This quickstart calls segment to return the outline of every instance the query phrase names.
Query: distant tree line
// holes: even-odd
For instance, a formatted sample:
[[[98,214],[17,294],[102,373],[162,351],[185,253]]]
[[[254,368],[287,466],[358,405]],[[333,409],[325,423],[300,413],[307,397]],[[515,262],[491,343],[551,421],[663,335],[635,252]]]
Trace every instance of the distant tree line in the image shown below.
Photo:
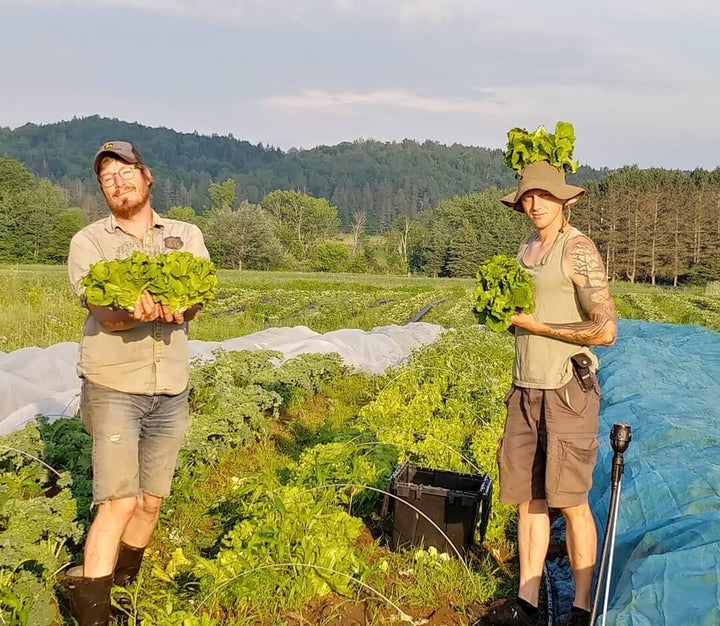
[[[154,192],[154,205],[163,212],[174,206],[193,206],[199,215],[205,210],[210,182],[235,180],[237,200],[257,204],[269,193],[276,190],[293,190],[324,198],[337,207],[340,229],[349,230],[355,213],[365,214],[365,231],[371,234],[384,234],[398,217],[411,217],[459,194],[478,192],[491,187],[505,188],[514,184],[513,174],[503,163],[501,150],[406,140],[399,142],[357,141],[305,150],[292,149],[286,153],[272,147],[252,144],[227,136],[205,136],[194,133],[180,133],[164,128],[151,128],[138,124],[94,116],[48,125],[27,124],[17,129],[0,128],[0,154],[21,161],[35,174],[58,183],[67,190],[70,201],[90,215],[99,216],[105,210],[89,163],[98,146],[109,139],[125,139],[136,143],[154,172],[157,183]],[[603,172],[582,167],[577,176],[579,182],[599,178]]]
[[[0,157],[0,263],[64,263],[70,238],[83,225],[108,213],[95,180],[82,174],[103,137],[123,137],[138,142],[155,171],[154,207],[172,217],[196,223],[203,229],[212,258],[221,268],[386,273],[437,276],[474,276],[478,264],[495,253],[514,255],[520,240],[531,230],[526,218],[500,204],[503,190],[515,185],[506,168],[498,169],[489,156],[483,173],[494,185],[466,182],[479,172],[480,162],[471,148],[435,144],[359,142],[289,154],[225,137],[202,137],[93,117],[49,126],[26,126],[16,130],[0,129],[0,154],[7,150],[9,136],[15,148],[31,156],[31,163]],[[705,283],[720,277],[720,170],[686,172],[628,167],[612,172],[587,169],[572,181],[587,186],[588,196],[569,211],[570,221],[593,238],[605,259],[609,279],[658,284]],[[204,176],[204,193],[191,202],[192,194],[167,195],[166,177],[172,180],[171,157],[177,160],[181,170]],[[273,168],[284,161],[283,168],[297,167],[313,185],[266,188],[277,174]],[[251,163],[267,177],[251,198],[232,165]],[[455,167],[471,175],[453,179],[446,174]],[[38,158],[54,182],[35,169]],[[450,189],[464,181],[467,187],[451,194]],[[347,178],[332,179],[338,171],[348,172]],[[206,170],[182,170],[202,163]],[[310,187],[325,192],[311,194]]]
[[[657,284],[703,283],[720,278],[720,168],[710,171],[698,169],[689,173],[659,169],[640,170],[636,167],[626,167],[588,185],[588,199],[578,204],[571,214],[572,221],[593,237],[604,256],[610,279]]]
[[[514,255],[520,240],[531,230],[525,217],[499,203],[504,192],[495,188],[453,197],[414,215],[395,218],[384,235],[368,235],[366,214],[355,212],[349,229],[341,233],[338,209],[327,198],[317,198],[299,191],[273,190],[255,204],[238,198],[234,178],[218,183],[210,182],[206,201],[200,213],[191,206],[174,205],[166,212],[169,217],[195,223],[203,229],[211,256],[220,267],[242,269],[388,273],[447,277],[474,276],[478,263],[498,253]],[[570,221],[593,238],[604,258],[610,279],[657,284],[705,283],[720,277],[720,170],[683,172],[629,167],[609,174],[599,181],[588,183],[588,197],[569,211]],[[96,216],[71,205],[63,188],[33,174],[17,161],[0,157],[0,263],[65,263],[71,236]]]

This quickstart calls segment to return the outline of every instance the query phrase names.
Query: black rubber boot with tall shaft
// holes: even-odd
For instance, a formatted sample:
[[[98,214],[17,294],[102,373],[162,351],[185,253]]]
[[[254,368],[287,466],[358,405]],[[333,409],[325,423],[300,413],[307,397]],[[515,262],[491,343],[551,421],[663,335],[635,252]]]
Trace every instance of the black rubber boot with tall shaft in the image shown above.
[[[113,581],[115,585],[122,586],[127,586],[135,579],[139,571],[143,557],[145,549],[131,546],[121,541],[116,562]]]
[[[83,566],[76,566],[69,569],[66,574],[67,587],[69,592],[70,612],[80,626],[105,626],[109,625],[110,603],[110,594],[113,581],[113,574],[96,578],[88,578],[83,575]]]

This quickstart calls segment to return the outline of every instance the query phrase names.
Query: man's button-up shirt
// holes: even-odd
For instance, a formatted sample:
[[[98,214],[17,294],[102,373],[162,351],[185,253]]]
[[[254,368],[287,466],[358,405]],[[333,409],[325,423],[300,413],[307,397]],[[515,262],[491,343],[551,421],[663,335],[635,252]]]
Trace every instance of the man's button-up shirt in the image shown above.
[[[167,394],[172,395],[182,392],[188,384],[189,371],[187,337],[187,322],[181,325],[159,321],[140,323],[130,329],[112,332],[104,329],[90,313],[84,323],[77,374],[97,384],[122,392],[147,395]],[[199,257],[209,258],[200,229],[192,224],[163,218],[153,211],[153,222],[142,241],[123,230],[112,215],[86,226],[72,238],[68,262],[69,277],[74,292],[84,304],[84,291],[80,281],[92,265],[100,260],[109,260],[128,257],[137,250],[153,256],[174,250],[188,251]]]

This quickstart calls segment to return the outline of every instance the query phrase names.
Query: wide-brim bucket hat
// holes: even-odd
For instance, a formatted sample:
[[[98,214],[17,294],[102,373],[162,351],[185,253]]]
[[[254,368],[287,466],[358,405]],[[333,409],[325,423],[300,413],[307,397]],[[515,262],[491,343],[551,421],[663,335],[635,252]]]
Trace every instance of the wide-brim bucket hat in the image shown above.
[[[519,205],[521,197],[528,191],[537,189],[550,193],[567,204],[572,204],[580,200],[585,193],[585,189],[565,183],[565,173],[552,165],[547,161],[538,161],[529,165],[517,173],[518,189],[501,199],[503,204],[522,213],[522,209]]]

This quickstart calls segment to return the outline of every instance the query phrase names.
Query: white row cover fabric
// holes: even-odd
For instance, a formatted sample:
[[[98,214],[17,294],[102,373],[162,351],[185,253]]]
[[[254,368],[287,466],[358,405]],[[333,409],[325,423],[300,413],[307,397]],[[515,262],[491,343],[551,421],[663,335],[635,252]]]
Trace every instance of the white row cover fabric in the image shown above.
[[[380,373],[389,367],[401,364],[409,357],[413,349],[435,341],[444,330],[442,326],[420,322],[376,327],[370,331],[343,329],[320,334],[304,326],[271,328],[248,335],[219,342],[189,341],[189,359],[211,360],[216,349],[228,351],[251,350],[272,350],[281,352],[286,360],[304,353],[339,353],[345,364],[361,371]],[[8,353],[0,353],[0,435],[19,429],[40,414],[48,416],[49,420],[75,415],[78,407],[80,384],[76,371],[79,344],[65,341],[45,349],[34,347],[24,348]]]

